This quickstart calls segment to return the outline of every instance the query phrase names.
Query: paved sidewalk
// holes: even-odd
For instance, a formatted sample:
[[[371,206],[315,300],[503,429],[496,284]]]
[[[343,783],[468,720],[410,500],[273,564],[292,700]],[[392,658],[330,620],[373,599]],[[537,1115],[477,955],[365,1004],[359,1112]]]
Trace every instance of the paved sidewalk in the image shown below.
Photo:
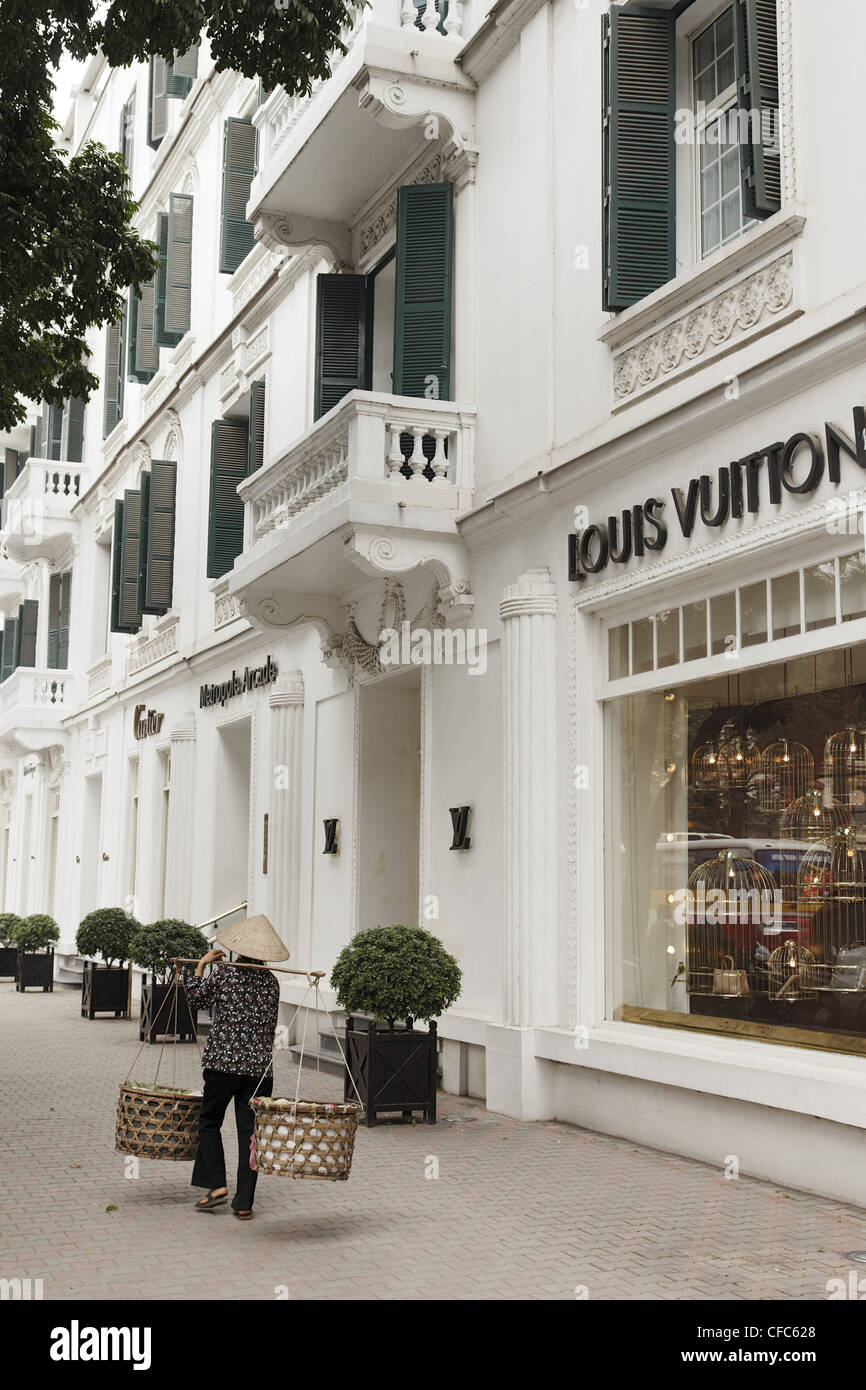
[[[259,1178],[255,1221],[240,1224],[225,1211],[203,1216],[192,1211],[191,1165],[141,1160],[138,1180],[124,1177],[124,1159],[112,1147],[117,1089],[137,1052],[137,1022],[80,1019],[77,991],[20,995],[0,984],[0,1134],[3,1256],[0,1277],[43,1279],[44,1299],[359,1299],[574,1299],[582,1287],[591,1299],[825,1299],[827,1280],[850,1275],[844,1251],[866,1248],[866,1211],[745,1178],[730,1182],[716,1169],[557,1123],[522,1123],[486,1113],[479,1103],[442,1096],[438,1126],[389,1125],[359,1130],[352,1176],[346,1185]],[[178,1047],[177,1084],[194,1084],[200,1076],[196,1048]],[[339,1097],[337,1078],[308,1076],[301,1094]],[[295,1070],[283,1055],[276,1067],[277,1090],[293,1095]],[[151,1079],[158,1049],[146,1048],[135,1077]],[[233,1166],[236,1152],[231,1135],[226,1155]],[[170,1045],[163,1064],[171,1075]]]

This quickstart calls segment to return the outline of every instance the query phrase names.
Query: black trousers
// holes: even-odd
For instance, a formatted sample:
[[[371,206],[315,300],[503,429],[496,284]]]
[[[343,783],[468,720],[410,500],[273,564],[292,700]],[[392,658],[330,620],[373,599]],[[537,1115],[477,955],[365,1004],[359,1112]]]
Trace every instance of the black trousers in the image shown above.
[[[254,1115],[249,1103],[254,1094],[271,1095],[273,1090],[273,1077],[269,1076],[260,1081],[258,1077],[207,1069],[203,1071],[204,1082],[199,1131],[199,1145],[190,1185],[210,1190],[226,1186],[225,1156],[220,1129],[229,1103],[233,1098],[238,1139],[238,1165],[236,1191],[232,1204],[233,1209],[244,1211],[252,1209],[257,1178],[257,1173],[250,1168],[250,1144],[254,1127]]]

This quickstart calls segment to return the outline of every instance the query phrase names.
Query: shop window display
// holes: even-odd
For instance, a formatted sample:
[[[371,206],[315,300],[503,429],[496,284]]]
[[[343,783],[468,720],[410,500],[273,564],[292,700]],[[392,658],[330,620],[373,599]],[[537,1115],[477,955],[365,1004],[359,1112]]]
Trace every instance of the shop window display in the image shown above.
[[[866,651],[865,645],[612,699],[605,705],[608,767],[608,884],[611,1011],[614,1017],[657,1025],[705,1029],[838,1050],[866,1052]],[[821,622],[821,606],[811,605],[807,589],[803,595],[807,611]]]

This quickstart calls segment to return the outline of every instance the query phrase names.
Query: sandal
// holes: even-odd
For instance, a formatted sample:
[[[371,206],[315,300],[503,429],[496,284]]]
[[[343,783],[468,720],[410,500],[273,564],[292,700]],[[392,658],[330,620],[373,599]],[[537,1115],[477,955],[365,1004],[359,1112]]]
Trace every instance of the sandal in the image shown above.
[[[196,1202],[194,1206],[197,1211],[204,1212],[212,1211],[221,1206],[227,1203],[228,1198],[226,1193],[215,1197],[209,1194],[206,1197]]]
[[[253,1219],[253,1210],[243,1212],[233,1208],[232,1209],[234,1216],[241,1220],[247,1221]]]

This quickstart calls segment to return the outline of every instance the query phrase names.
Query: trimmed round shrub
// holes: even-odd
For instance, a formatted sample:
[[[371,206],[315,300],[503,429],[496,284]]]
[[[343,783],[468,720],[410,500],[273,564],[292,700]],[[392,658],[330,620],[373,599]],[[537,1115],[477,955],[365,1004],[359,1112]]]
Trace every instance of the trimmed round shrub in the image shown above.
[[[0,946],[6,947],[10,947],[16,943],[16,932],[21,923],[22,919],[15,914],[9,913],[0,913]]]
[[[76,936],[76,949],[81,956],[89,957],[100,956],[109,965],[113,963],[121,965],[129,961],[131,936],[141,925],[120,907],[98,909],[87,914],[80,924]]]
[[[49,914],[33,914],[21,920],[15,930],[15,942],[19,949],[26,952],[36,952],[46,949],[59,940],[60,932],[57,922]]]
[[[172,957],[187,957],[197,960],[211,948],[211,944],[198,928],[179,919],[164,919],[145,925],[140,925],[133,931],[130,943],[130,958],[135,964],[152,973],[155,980],[161,983],[168,983],[173,976],[174,969]]]
[[[438,938],[421,928],[407,925],[392,925],[373,928],[358,933],[339,955],[332,971],[331,982],[340,1005],[349,1013],[364,1012],[393,1026],[395,1020],[408,1018],[429,1021],[438,1016],[456,1000],[461,989],[462,974],[456,959],[447,952]]]

